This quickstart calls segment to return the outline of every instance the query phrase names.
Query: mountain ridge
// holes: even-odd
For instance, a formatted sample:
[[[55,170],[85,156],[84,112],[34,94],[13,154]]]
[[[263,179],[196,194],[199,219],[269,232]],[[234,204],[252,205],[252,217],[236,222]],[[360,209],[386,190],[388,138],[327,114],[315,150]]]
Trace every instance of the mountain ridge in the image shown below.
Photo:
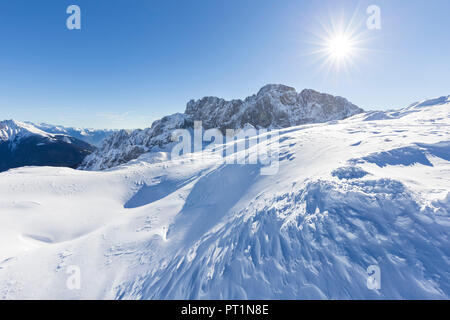
[[[336,120],[341,120],[365,111],[351,103],[345,98],[317,92],[311,89],[306,89],[298,93],[295,88],[280,84],[269,84],[262,87],[257,94],[241,99],[226,100],[221,98],[211,96],[189,101],[183,114],[178,113],[164,117],[154,122],[150,128],[130,132],[126,131],[121,131],[105,139],[103,146],[85,159],[79,168],[85,170],[101,170],[111,168],[137,158],[141,155],[152,150],[157,151],[171,143],[171,132],[176,129],[193,128],[194,121],[202,121],[203,129],[217,128],[224,133],[226,129],[242,129],[247,123],[256,128],[276,129],[311,123],[318,123]]]
[[[50,134],[39,129],[28,123],[24,122],[17,121],[17,120],[10,119],[6,120],[0,121],[0,140],[4,141],[11,141],[17,138],[21,139],[20,138],[28,135],[35,134],[50,137]]]
[[[100,147],[104,139],[110,135],[118,131],[113,129],[95,129],[89,128],[69,127],[60,125],[56,125],[45,123],[33,123],[28,121],[26,122],[41,130],[53,134],[59,134],[68,135],[88,143],[96,147]]]
[[[26,166],[61,166],[74,168],[78,166],[87,155],[94,151],[95,147],[83,141],[68,135],[48,133],[28,123],[14,120],[5,120],[0,122],[0,172],[19,167]]]

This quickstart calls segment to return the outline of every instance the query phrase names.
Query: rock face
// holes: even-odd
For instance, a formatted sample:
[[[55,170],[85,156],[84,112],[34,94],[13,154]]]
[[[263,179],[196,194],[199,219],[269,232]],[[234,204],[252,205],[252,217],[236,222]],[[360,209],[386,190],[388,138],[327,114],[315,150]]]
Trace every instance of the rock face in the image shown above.
[[[257,128],[282,128],[311,123],[317,123],[343,119],[364,111],[343,98],[321,93],[307,89],[298,94],[294,88],[283,85],[266,85],[257,94],[242,100],[236,100],[228,101],[214,97],[206,97],[200,100],[188,102],[185,113],[196,120],[202,120],[205,128],[233,129],[242,128],[247,122]]]
[[[161,119],[154,122],[151,127],[143,130],[138,129],[133,131],[127,130],[121,130],[110,136],[104,140],[102,146],[95,152],[85,158],[79,169],[86,170],[102,170],[114,167],[121,164],[126,163],[137,158],[143,154],[152,150],[156,150],[163,147],[171,142],[171,135],[174,130],[182,128],[189,128],[193,127],[193,123],[187,115],[178,113]]]
[[[154,122],[151,128],[143,130],[117,132],[104,140],[102,147],[85,159],[79,169],[94,170],[101,170],[116,166],[137,158],[144,153],[158,149],[169,143],[172,131],[179,128],[192,128],[194,121],[202,121],[203,129],[218,128],[223,132],[227,129],[241,129],[248,123],[256,128],[283,128],[311,123],[318,123],[336,120],[341,120],[362,112],[362,110],[345,99],[307,89],[299,93],[292,87],[271,84],[263,87],[258,93],[243,100],[233,100],[229,101],[215,97],[206,97],[199,100],[189,100],[184,114],[175,114]]]
[[[84,158],[96,149],[87,143],[70,136],[65,135],[51,134],[43,131],[30,124],[20,122],[12,120],[0,121],[0,172],[19,167],[26,166],[53,166],[70,167],[75,168],[79,166]]]

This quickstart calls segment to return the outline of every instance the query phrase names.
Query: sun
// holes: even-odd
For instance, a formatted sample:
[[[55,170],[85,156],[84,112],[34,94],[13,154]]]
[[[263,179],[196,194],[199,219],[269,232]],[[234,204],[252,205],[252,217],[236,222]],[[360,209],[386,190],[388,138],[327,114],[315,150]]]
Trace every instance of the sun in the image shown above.
[[[344,34],[340,34],[342,35],[337,35],[332,38],[328,40],[326,47],[327,47],[328,54],[335,59],[345,59],[350,58],[354,50],[354,46],[350,37]]]
[[[367,43],[369,39],[363,23],[355,18],[348,20],[343,18],[339,19],[334,18],[330,18],[327,23],[321,23],[321,30],[317,29],[312,31],[313,39],[310,41],[311,49],[310,55],[315,56],[310,62],[319,64],[318,69],[318,73],[324,74],[327,78],[332,73],[336,74],[349,73],[354,69],[358,70],[358,63],[362,60],[366,60],[368,52]]]
[[[349,71],[350,68],[355,66],[355,61],[360,57],[360,50],[358,46],[358,39],[356,35],[349,31],[335,31],[327,34],[327,36],[323,37],[320,46],[321,48],[319,52],[323,59],[323,66],[327,65],[331,69],[333,69],[338,72],[342,70]]]

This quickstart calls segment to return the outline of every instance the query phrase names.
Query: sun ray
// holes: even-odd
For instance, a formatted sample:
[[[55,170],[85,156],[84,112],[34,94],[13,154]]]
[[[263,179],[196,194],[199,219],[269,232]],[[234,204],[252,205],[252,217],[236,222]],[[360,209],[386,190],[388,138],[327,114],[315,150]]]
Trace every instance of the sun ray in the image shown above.
[[[367,35],[367,31],[364,27],[363,21],[359,21],[356,12],[347,21],[343,15],[331,15],[326,24],[323,20],[319,21],[320,29],[313,32],[314,38],[309,41],[310,45],[314,48],[309,53],[315,57],[311,60],[315,63],[319,61],[319,69],[322,73],[327,68],[327,74],[332,72],[339,73],[343,72],[347,73],[357,68],[357,63],[368,50],[365,46],[368,39]]]

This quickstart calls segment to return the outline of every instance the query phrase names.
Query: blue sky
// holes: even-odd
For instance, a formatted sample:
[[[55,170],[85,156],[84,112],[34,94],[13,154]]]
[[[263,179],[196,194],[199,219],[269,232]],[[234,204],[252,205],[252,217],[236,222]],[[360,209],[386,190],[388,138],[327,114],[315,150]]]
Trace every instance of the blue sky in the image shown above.
[[[450,18],[450,1],[446,0],[383,0],[360,1],[318,0],[312,1],[290,0],[193,0],[187,1],[157,0],[0,0],[0,117],[84,127],[109,128],[149,127],[152,121],[164,115],[184,111],[187,101],[205,96],[219,96],[227,99],[242,98],[255,93],[266,83],[282,83],[300,89],[309,88],[341,96],[366,109],[398,108],[424,98],[450,94]],[[364,35],[364,50],[348,71],[322,70],[318,56],[310,54],[318,48],[314,43],[334,21],[348,22],[353,18],[359,32]],[[82,29],[69,31],[66,27],[66,8],[73,3],[82,9]],[[373,4],[381,8],[382,30],[366,30],[366,7]]]

